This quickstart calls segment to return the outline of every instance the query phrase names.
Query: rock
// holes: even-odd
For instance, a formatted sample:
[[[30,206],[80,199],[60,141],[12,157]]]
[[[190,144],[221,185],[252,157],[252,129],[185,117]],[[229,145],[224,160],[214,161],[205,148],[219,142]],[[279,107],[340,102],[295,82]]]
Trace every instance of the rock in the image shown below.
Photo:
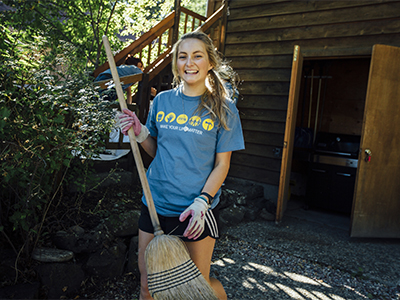
[[[261,210],[260,217],[265,220],[270,221],[275,221],[275,215],[270,213],[270,212],[266,211],[268,210],[264,208],[264,209]]]
[[[267,204],[267,199],[266,199],[263,197],[258,197],[260,198],[251,199],[253,200],[249,201],[249,206],[254,207],[260,210],[263,208],[266,208]]]
[[[88,260],[84,267],[85,271],[92,275],[95,275],[103,278],[114,277],[121,275],[123,271],[126,258],[126,252],[127,246],[120,241],[117,241],[117,243],[108,249],[101,249],[90,255]]]
[[[39,295],[40,283],[38,282],[35,282],[31,283],[24,283],[18,284],[11,286],[5,286],[7,287],[0,288],[0,299],[39,299]]]
[[[59,231],[55,233],[55,234],[52,238],[52,242],[53,242],[55,246],[61,249],[68,250],[72,251],[76,253],[80,253],[73,250],[75,245],[76,245],[78,238],[77,234],[72,233],[68,233],[65,231]]]
[[[110,233],[106,226],[100,224],[96,229],[82,234],[83,233],[76,234],[73,229],[68,232],[62,231],[58,231],[53,237],[53,242],[56,247],[62,249],[71,251],[77,254],[82,253],[89,253],[93,252],[114,240],[114,236]]]
[[[232,189],[224,189],[221,194],[220,201],[220,209],[223,209],[229,207],[233,205],[246,205],[247,201],[246,199],[246,195],[242,193]]]
[[[140,210],[133,210],[122,214],[116,215],[111,216],[105,220],[105,225],[108,229],[114,236],[121,237],[138,235],[138,222],[140,215]]]
[[[253,184],[251,185],[246,185],[241,191],[242,193],[247,195],[247,200],[251,200],[265,196],[264,195],[264,188],[260,185]]]
[[[71,251],[58,249],[50,248],[35,248],[32,253],[32,258],[38,261],[43,262],[65,262],[71,260],[75,254]]]
[[[257,198],[263,197],[264,195],[264,189],[262,185],[260,185],[248,182],[231,177],[228,177],[225,182],[225,186],[224,184],[223,189],[228,189],[233,190],[242,194],[245,195],[247,200],[251,200]]]
[[[276,210],[276,204],[274,203],[270,200],[263,198],[265,197],[260,197],[258,198],[253,199],[249,201],[248,202],[248,206],[249,208],[253,208],[253,207],[258,209],[261,211],[262,209],[266,209],[269,213],[274,214],[275,214]]]
[[[76,226],[73,226],[69,229],[78,236],[82,236],[85,232],[85,230],[81,227],[78,225],[74,225]]]
[[[247,220],[251,221],[255,221],[260,213],[260,210],[257,208],[248,208],[250,207],[246,208],[245,213],[244,219]]]
[[[276,214],[276,210],[277,208],[276,203],[271,200],[267,199],[266,200],[266,205],[265,207],[268,212],[275,215]]]
[[[227,208],[220,211],[220,221],[224,224],[222,225],[229,226],[236,225],[241,222],[244,218],[245,212],[245,208],[241,207],[233,206],[228,208]]]
[[[47,264],[42,264],[36,267],[41,282],[44,287],[48,292],[47,299],[60,299],[60,297],[66,297],[74,294],[79,292],[81,285],[85,278],[84,272],[79,265],[71,263],[45,263]]]

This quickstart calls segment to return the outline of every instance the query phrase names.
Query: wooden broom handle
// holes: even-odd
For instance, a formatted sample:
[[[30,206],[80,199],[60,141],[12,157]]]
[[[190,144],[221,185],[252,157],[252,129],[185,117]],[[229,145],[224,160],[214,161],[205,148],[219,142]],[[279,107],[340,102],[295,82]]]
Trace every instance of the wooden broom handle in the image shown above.
[[[134,158],[146,200],[149,211],[152,224],[154,228],[154,234],[159,235],[163,234],[155,208],[148,182],[139,150],[133,128],[131,127],[128,131],[129,138]],[[124,95],[115,63],[115,62],[107,36],[103,35],[102,39],[105,47],[106,53],[112,76],[115,86],[121,111],[127,108]]]

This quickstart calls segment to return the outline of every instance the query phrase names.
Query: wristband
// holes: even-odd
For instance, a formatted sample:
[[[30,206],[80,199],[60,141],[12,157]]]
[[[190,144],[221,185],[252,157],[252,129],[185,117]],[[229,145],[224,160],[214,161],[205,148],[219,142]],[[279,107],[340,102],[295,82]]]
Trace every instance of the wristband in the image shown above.
[[[208,209],[212,206],[210,205],[208,200],[207,199],[204,195],[200,195],[194,200],[199,199],[200,199],[205,202],[206,205]]]
[[[201,195],[207,196],[206,197],[210,200],[206,202],[209,202],[211,205],[214,199],[215,198],[206,192],[201,192],[200,196]]]

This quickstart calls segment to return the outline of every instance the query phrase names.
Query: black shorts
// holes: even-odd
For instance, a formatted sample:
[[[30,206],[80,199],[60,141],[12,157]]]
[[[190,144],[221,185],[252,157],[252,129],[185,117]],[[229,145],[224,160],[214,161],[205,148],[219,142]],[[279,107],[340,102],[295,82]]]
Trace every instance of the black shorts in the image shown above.
[[[167,217],[157,214],[158,216],[161,227],[165,234],[177,236],[185,242],[189,242],[198,241],[203,239],[209,236],[215,239],[219,239],[219,210],[218,205],[214,209],[210,209],[206,212],[205,227],[203,232],[200,237],[195,240],[184,237],[183,238],[183,234],[187,227],[190,220],[190,216],[183,222],[179,222],[179,217]],[[139,229],[145,232],[150,233],[154,233],[154,229],[151,220],[147,206],[142,203],[141,214],[139,220]]]

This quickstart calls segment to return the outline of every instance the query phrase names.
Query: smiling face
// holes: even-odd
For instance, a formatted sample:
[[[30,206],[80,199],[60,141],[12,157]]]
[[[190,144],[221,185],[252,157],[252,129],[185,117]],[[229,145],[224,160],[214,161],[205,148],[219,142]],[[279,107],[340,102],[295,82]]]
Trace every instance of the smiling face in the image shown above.
[[[179,46],[177,53],[176,62],[177,70],[180,77],[184,83],[184,93],[191,96],[199,95],[203,93],[205,89],[205,81],[208,74],[208,71],[212,69],[204,43],[200,40],[195,38],[189,38],[182,41]]]

